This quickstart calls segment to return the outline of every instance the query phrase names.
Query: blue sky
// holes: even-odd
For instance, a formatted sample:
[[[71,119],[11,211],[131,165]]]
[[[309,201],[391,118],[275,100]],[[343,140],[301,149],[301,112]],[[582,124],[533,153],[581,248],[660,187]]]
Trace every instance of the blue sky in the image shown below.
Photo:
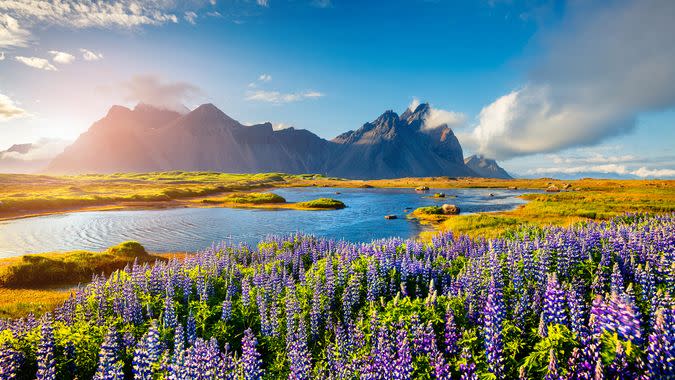
[[[449,122],[461,140],[466,155],[477,152],[498,158],[506,169],[522,175],[584,175],[589,172],[648,177],[675,177],[675,79],[664,63],[675,62],[675,46],[662,35],[675,30],[666,19],[675,15],[673,1],[558,2],[554,1],[343,1],[339,0],[197,1],[68,0],[88,13],[59,8],[65,3],[27,0],[0,5],[0,133],[0,151],[15,143],[38,142],[46,146],[35,158],[44,158],[64,145],[59,140],[73,140],[113,104],[135,105],[139,100],[169,107],[181,103],[191,108],[208,101],[244,123],[270,121],[276,125],[308,129],[327,139],[360,126],[389,108],[402,113],[415,98],[432,104],[438,120]],[[613,46],[612,36],[623,37],[624,46]],[[635,32],[646,21],[653,27]]]

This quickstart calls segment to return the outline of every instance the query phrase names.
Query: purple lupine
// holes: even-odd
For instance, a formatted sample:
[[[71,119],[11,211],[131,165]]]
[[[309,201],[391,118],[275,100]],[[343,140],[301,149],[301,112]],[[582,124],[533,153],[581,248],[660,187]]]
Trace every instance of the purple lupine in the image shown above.
[[[471,353],[468,347],[464,347],[461,355],[462,361],[459,366],[460,374],[460,380],[478,380],[478,376],[476,372],[476,365],[473,361]]]
[[[188,314],[187,322],[186,327],[187,341],[189,345],[193,345],[197,338],[196,323],[196,322],[193,311],[191,309]]]
[[[155,367],[159,362],[160,356],[163,350],[155,320],[152,320],[149,329],[143,337],[135,350],[132,364],[135,379],[151,380],[155,371]]]
[[[553,273],[548,276],[547,286],[545,294],[544,307],[544,321],[545,325],[556,324],[567,325],[567,314],[565,308],[566,303],[565,292],[558,283],[556,274]]]
[[[0,346],[0,379],[14,380],[14,379],[18,378],[18,373],[24,358],[21,352],[17,350],[5,343]]]
[[[501,292],[496,286],[493,278],[490,284],[487,301],[485,306],[484,317],[484,336],[486,356],[488,366],[488,370],[498,378],[503,376],[504,367],[502,331],[503,315],[504,306]]]
[[[448,306],[446,313],[446,317],[444,337],[445,349],[446,353],[450,355],[457,353],[458,347],[457,343],[458,343],[460,336],[457,326],[454,319],[454,314],[451,308]]]
[[[549,363],[547,369],[547,373],[544,378],[544,380],[562,380],[562,378],[558,372],[556,355],[553,349],[551,349],[549,353]]]
[[[262,363],[260,355],[256,349],[257,344],[257,340],[250,328],[248,328],[244,333],[242,340],[242,355],[239,361],[238,366],[239,375],[246,380],[257,380],[262,379],[264,373],[261,367]]]
[[[402,329],[397,332],[397,352],[391,380],[408,380],[412,379],[413,367],[412,362],[412,358],[408,335],[407,330]]]
[[[613,293],[605,302],[600,295],[595,298],[591,312],[594,318],[595,332],[599,333],[603,331],[616,332],[621,339],[630,340],[638,344],[642,342],[642,336],[639,317],[639,312],[633,303],[626,297],[619,296],[617,293]]]
[[[120,380],[124,379],[123,369],[122,371],[123,364],[120,357],[117,332],[114,326],[110,326],[108,333],[105,337],[99,353],[98,367],[94,376],[94,380]]]
[[[288,348],[287,354],[290,362],[290,373],[288,378],[292,380],[306,380],[311,378],[311,356],[308,350],[306,338],[304,320],[301,319],[298,328],[298,332],[296,332]]]
[[[36,376],[36,380],[54,380],[56,377],[56,372],[54,354],[54,339],[51,321],[49,316],[47,316],[41,327],[41,337],[37,353],[37,360],[38,370]]]
[[[653,332],[649,335],[647,351],[647,376],[654,379],[661,378],[675,378],[675,338],[672,315],[673,311],[671,310],[660,309],[655,312],[655,321],[653,325]]]

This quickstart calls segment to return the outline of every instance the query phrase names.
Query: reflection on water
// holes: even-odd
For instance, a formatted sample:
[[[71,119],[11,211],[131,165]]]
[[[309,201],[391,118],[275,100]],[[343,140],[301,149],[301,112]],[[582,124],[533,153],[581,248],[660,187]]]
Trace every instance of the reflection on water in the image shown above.
[[[151,252],[197,251],[219,241],[241,242],[255,244],[267,235],[301,232],[334,239],[353,241],[367,241],[395,236],[405,238],[413,237],[423,229],[419,224],[405,219],[404,209],[446,203],[459,205],[463,214],[484,211],[497,211],[511,209],[525,202],[515,196],[531,191],[483,189],[460,189],[440,190],[453,198],[437,199],[429,198],[433,190],[426,194],[417,193],[410,189],[347,189],[325,188],[292,188],[273,190],[290,202],[303,201],[323,197],[339,199],[347,205],[347,209],[330,211],[266,210],[215,208],[188,208],[161,210],[82,212],[22,219],[0,222],[0,258],[28,253],[82,249],[98,251],[127,240],[138,240]],[[396,214],[400,219],[384,220],[386,214]]]

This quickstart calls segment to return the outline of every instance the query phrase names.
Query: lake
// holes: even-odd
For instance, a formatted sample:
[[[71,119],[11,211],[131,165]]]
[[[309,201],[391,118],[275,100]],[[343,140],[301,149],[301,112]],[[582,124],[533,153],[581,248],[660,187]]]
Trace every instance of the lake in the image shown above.
[[[185,208],[152,210],[78,212],[20,219],[0,222],[0,258],[30,253],[84,249],[98,251],[127,240],[137,240],[152,252],[198,251],[221,241],[254,244],[268,235],[301,232],[323,237],[357,242],[392,237],[411,238],[426,228],[414,221],[406,220],[404,209],[447,203],[459,205],[462,214],[489,211],[500,211],[512,209],[526,202],[517,195],[535,192],[531,190],[465,189],[449,189],[435,190],[457,198],[433,199],[434,189],[423,194],[410,189],[285,188],[272,190],[290,202],[304,201],[324,197],[342,200],[348,207],[341,210],[317,211],[210,208]],[[385,220],[384,215],[395,214],[399,219]]]

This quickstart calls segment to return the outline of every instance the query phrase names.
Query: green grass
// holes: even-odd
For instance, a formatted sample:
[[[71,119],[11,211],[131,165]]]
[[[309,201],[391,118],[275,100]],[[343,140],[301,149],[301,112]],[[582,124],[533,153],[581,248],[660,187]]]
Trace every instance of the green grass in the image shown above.
[[[249,193],[238,193],[228,194],[227,196],[219,198],[211,198],[202,200],[202,203],[217,203],[215,204],[224,203],[249,204],[275,204],[286,203],[285,198],[273,193],[267,193],[251,192]]]
[[[110,248],[103,252],[75,251],[63,253],[53,253],[26,255],[16,258],[5,259],[0,262],[0,286],[7,288],[18,287],[40,288],[88,282],[93,274],[110,273],[136,260],[140,263],[156,261],[158,257],[150,255],[146,252],[142,245],[136,242],[129,241]]]
[[[442,215],[443,211],[442,207],[436,206],[426,206],[428,207],[422,207],[418,208],[413,212],[417,214],[434,215]]]
[[[319,199],[303,202],[299,202],[295,204],[298,208],[321,209],[342,209],[347,206],[341,201],[330,198],[319,198]]]

